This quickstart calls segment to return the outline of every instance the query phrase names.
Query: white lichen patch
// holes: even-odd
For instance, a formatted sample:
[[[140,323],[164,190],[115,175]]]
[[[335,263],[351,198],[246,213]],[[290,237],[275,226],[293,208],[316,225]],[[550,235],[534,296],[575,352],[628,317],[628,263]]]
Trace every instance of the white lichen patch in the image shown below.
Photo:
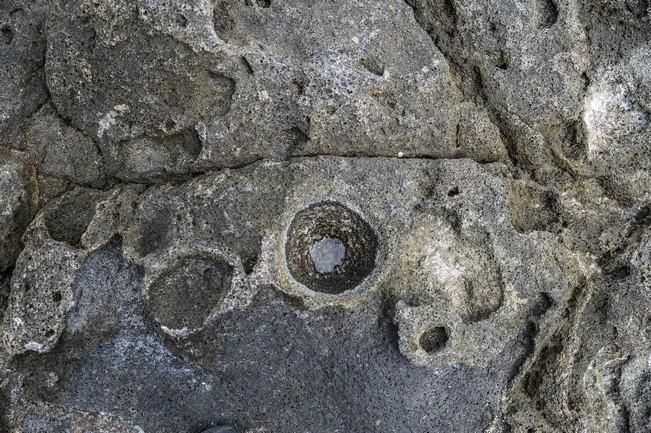
[[[114,109],[109,111],[99,120],[97,134],[98,138],[102,138],[106,132],[116,125],[116,121],[119,116],[129,111],[129,107],[125,104],[115,105]]]
[[[619,144],[618,139],[639,131],[648,123],[648,117],[637,105],[632,99],[625,85],[605,78],[600,84],[595,87],[586,99],[583,118],[587,135],[587,150],[589,159],[598,159],[602,154],[615,152]]]

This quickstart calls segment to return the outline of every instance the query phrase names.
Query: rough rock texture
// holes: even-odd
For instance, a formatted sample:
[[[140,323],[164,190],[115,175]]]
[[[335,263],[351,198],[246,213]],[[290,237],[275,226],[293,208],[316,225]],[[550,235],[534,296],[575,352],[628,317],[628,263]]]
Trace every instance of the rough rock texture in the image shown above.
[[[644,0],[10,0],[0,2],[0,433],[426,433],[649,433],[651,427],[651,4]]]

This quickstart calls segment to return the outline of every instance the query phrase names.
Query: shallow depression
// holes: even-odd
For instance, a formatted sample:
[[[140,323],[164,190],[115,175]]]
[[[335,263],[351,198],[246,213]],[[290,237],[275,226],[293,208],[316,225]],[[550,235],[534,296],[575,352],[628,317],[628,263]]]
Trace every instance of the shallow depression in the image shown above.
[[[231,287],[233,271],[232,266],[224,260],[208,257],[187,257],[183,259],[173,267],[165,271],[151,284],[147,298],[147,304],[154,317],[160,324],[172,329],[180,329],[184,328],[195,329],[200,328],[213,310],[223,298]]]
[[[446,328],[441,326],[436,326],[428,329],[421,335],[419,339],[419,343],[422,349],[430,355],[436,353],[440,351],[445,347],[447,343],[449,338],[449,334]]]

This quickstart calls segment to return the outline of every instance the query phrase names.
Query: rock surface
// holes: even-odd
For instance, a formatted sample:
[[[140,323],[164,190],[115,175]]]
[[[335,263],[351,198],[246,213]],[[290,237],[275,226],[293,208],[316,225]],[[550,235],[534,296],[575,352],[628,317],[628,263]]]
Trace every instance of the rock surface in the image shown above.
[[[0,433],[330,433],[334,432],[649,433],[651,425],[651,7],[645,0],[309,0],[9,0],[0,4]]]

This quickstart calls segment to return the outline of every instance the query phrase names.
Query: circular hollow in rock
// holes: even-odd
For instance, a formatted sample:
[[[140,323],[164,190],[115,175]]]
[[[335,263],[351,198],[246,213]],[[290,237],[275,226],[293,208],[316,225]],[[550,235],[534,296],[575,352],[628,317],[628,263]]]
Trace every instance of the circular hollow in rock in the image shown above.
[[[375,266],[378,247],[378,239],[373,229],[360,215],[343,205],[335,202],[326,201],[314,204],[298,212],[289,226],[285,248],[286,261],[290,272],[294,279],[314,291],[331,294],[338,294],[355,288],[369,275]]]
[[[73,247],[78,247],[84,234],[95,215],[98,194],[94,192],[89,192],[85,190],[78,190],[67,194],[57,206],[47,211],[44,218],[44,223],[49,235],[53,240],[66,243]]]
[[[189,257],[183,259],[172,268],[166,270],[152,282],[148,290],[147,303],[150,310],[154,317],[160,324],[172,329],[196,329],[201,327],[213,309],[220,302],[231,287],[233,271],[233,267],[225,261],[207,257]]]
[[[448,332],[446,328],[441,326],[436,326],[428,329],[421,335],[419,339],[419,343],[422,349],[429,354],[433,354],[443,349],[447,343],[449,336]]]

